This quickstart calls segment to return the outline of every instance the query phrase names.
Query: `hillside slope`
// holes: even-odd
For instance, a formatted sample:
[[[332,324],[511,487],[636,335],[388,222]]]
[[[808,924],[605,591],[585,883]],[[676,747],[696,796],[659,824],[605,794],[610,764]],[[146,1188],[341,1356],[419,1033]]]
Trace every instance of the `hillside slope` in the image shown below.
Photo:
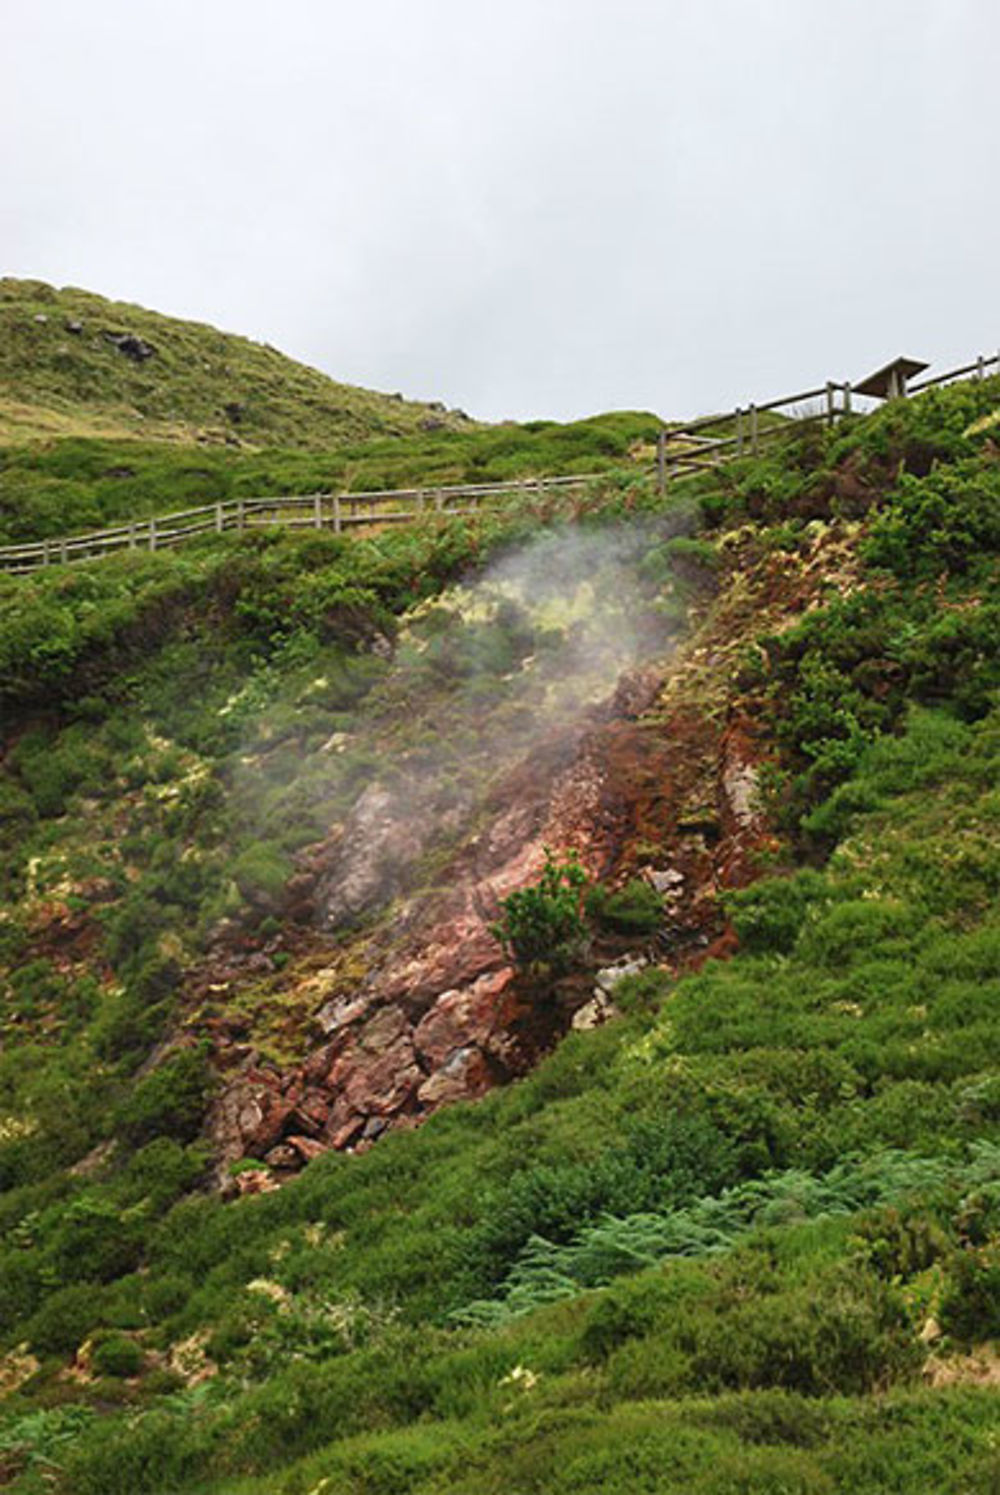
[[[460,414],[343,384],[264,345],[194,322],[182,320],[75,288],[57,289],[41,281],[0,279],[0,442],[19,442],[35,437],[84,435],[103,437],[130,435],[159,439],[273,446],[327,447],[380,434],[414,433],[423,426],[461,428],[469,422]]]
[[[676,486],[665,502],[631,472],[607,475],[568,511],[519,507],[353,542],[332,535],[220,537],[202,548],[0,581],[2,984],[0,1072],[0,1459],[12,1491],[457,1495],[738,1495],[989,1491],[997,1482],[995,1385],[1000,1361],[1000,800],[1000,460],[993,440],[1000,383],[990,380],[925,395]]]
[[[618,466],[648,467],[660,422],[649,413],[617,412],[565,424],[549,421],[483,426],[457,413],[339,384],[264,345],[80,291],[9,279],[0,281],[0,544],[54,538],[229,498],[426,486],[605,471]]]

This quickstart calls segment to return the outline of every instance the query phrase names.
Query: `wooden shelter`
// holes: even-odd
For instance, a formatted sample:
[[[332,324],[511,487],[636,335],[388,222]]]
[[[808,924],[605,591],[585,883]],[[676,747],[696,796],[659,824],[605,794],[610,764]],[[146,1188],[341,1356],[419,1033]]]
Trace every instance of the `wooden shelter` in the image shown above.
[[[907,382],[930,366],[926,362],[900,356],[853,386],[856,393],[886,400],[905,397],[907,392]]]

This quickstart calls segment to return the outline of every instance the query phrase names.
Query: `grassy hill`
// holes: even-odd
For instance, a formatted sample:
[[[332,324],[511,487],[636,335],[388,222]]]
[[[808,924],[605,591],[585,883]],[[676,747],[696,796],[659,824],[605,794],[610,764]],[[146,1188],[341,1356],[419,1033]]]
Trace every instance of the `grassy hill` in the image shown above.
[[[483,426],[453,412],[343,385],[258,343],[83,292],[9,279],[0,281],[0,543],[49,538],[233,497],[373,489],[605,471],[629,462],[648,467],[659,423],[654,415],[620,411],[566,424],[549,421]]]
[[[14,1493],[225,1495],[637,1495],[921,1495],[995,1490],[1000,1311],[1000,466],[993,438],[1000,381],[935,391],[676,486],[666,506],[628,466],[596,485],[574,515],[513,510],[350,543],[334,536],[221,537],[183,554],[142,555],[0,583],[2,708],[0,978],[0,1471]],[[225,1023],[280,1067],[313,1042],[304,1013],[330,963],[343,959],[351,992],[400,919],[397,891],[368,919],[325,940],[287,914],[284,891],[331,822],[343,823],[387,765],[445,763],[457,787],[474,759],[485,774],[523,708],[517,683],[556,647],[557,622],[514,607],[462,613],[453,590],[545,529],[563,545],[641,535],[628,603],[671,626],[678,649],[653,705],[630,712],[650,752],[714,723],[728,755],[751,743],[761,769],[752,806],[770,828],[745,876],[713,894],[726,939],[697,971],[674,961],[674,917],[616,880],[593,906],[618,911],[651,963],[615,988],[616,1020],[562,1037],[529,1076],[392,1133],[359,1155],[328,1151],[278,1190],[225,1201],[212,1186],[205,1106],[229,1080]],[[630,838],[630,867],[708,856],[724,828],[711,793],[658,820],[671,787],[651,756]],[[557,1010],[566,981],[543,963],[524,977],[540,1014]],[[493,782],[475,811],[479,851],[510,811]],[[203,975],[219,923],[228,928],[227,969]],[[561,912],[540,886],[529,907],[545,932]],[[420,865],[427,887],[450,872],[435,846]],[[695,533],[663,540],[681,510]],[[599,795],[573,813],[607,814]]]
[[[459,429],[469,423],[457,413],[340,383],[264,344],[74,288],[55,288],[41,281],[0,279],[0,443],[19,443],[35,437],[89,436],[102,437],[140,436],[146,439],[259,446],[328,447],[374,435],[415,433],[423,423]]]

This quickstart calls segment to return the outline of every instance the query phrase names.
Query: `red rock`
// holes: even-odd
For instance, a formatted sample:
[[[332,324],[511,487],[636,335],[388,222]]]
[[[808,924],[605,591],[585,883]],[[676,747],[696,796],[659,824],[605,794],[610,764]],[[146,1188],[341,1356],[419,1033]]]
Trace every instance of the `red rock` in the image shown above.
[[[242,1083],[227,1094],[230,1140],[237,1142],[237,1155],[262,1156],[280,1140],[286,1123],[295,1108],[267,1089]]]
[[[500,1017],[499,998],[514,979],[513,967],[505,967],[500,971],[488,973],[463,990],[454,990],[443,993],[421,1021],[414,1033],[414,1040],[417,1051],[436,1067],[444,1063],[452,1051],[471,1044],[486,1045]]]
[[[322,1091],[310,1090],[299,1100],[289,1120],[289,1129],[293,1126],[306,1133],[312,1135],[322,1130],[329,1118],[331,1106],[330,1097]]]
[[[405,1015],[398,1006],[388,1005],[380,1008],[358,1034],[360,1044],[368,1053],[378,1055],[390,1048],[410,1028]]]
[[[442,991],[464,985],[500,963],[502,955],[501,947],[489,930],[487,922],[470,898],[467,906],[421,933],[419,953],[387,968],[379,975],[378,990],[389,1001],[404,999],[418,1007]]]
[[[385,1116],[400,1108],[415,1091],[423,1078],[422,1072],[416,1064],[413,1046],[409,1036],[404,1036],[377,1058],[357,1067],[348,1078],[343,1088],[341,1099],[357,1114]]]
[[[312,1137],[297,1135],[291,1135],[286,1138],[288,1147],[295,1150],[298,1154],[302,1162],[306,1163],[328,1151],[328,1146]]]
[[[326,1078],[333,1062],[341,1047],[339,1043],[335,1042],[326,1045],[310,1054],[302,1066],[302,1074],[307,1084],[318,1084],[323,1082]]]
[[[373,1005],[373,999],[370,995],[353,994],[334,997],[324,1004],[316,1015],[316,1021],[325,1036],[332,1037],[367,1013]]]
[[[420,1086],[417,1095],[422,1105],[429,1107],[480,1096],[491,1087],[492,1079],[487,1062],[482,1052],[477,1047],[466,1047],[454,1051],[445,1063]]]
[[[364,1126],[365,1118],[355,1116],[334,1131],[331,1135],[331,1144],[334,1149],[341,1150],[349,1146],[354,1140],[359,1138]]]

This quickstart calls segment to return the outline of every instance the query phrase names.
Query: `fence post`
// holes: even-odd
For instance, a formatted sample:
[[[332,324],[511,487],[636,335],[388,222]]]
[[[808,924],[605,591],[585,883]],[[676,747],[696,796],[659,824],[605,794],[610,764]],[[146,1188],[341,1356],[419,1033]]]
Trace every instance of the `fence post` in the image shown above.
[[[243,532],[245,527],[245,507],[244,500],[242,497],[238,500],[237,507],[237,527],[240,532]]]
[[[314,497],[314,527],[318,530],[322,528],[322,497],[318,492]]]
[[[216,503],[215,514],[215,528],[217,533],[222,533],[224,528],[224,515],[222,501]]]
[[[977,371],[976,376],[979,381],[982,381],[985,375],[984,366],[985,362],[984,357],[981,353],[977,358]]]
[[[827,425],[832,426],[835,420],[835,408],[834,385],[833,381],[827,380],[826,385]]]
[[[666,427],[661,425],[657,442],[657,487],[660,498],[665,497],[666,487]]]
[[[850,382],[846,382],[843,387],[843,413],[849,415],[852,410],[852,386]]]
[[[744,433],[743,412],[742,407],[737,407],[735,412],[736,422],[736,453],[739,458],[743,455],[744,441]]]
[[[68,558],[66,538],[62,538],[59,543],[60,560],[62,564],[66,564]]]
[[[156,550],[157,546],[157,542],[156,521],[155,517],[151,517],[149,521],[149,549],[151,552]]]
[[[49,540],[45,539],[43,542],[43,566],[48,566],[50,563],[50,553]]]
[[[757,456],[759,451],[758,430],[758,411],[755,403],[751,403],[749,407],[750,432],[751,450],[753,455]]]
[[[435,508],[439,513],[444,509],[445,496],[443,492],[440,488],[436,490],[435,497]]]
[[[339,494],[334,494],[332,502],[333,512],[333,529],[335,534],[340,534],[342,529],[341,510],[341,503]]]

